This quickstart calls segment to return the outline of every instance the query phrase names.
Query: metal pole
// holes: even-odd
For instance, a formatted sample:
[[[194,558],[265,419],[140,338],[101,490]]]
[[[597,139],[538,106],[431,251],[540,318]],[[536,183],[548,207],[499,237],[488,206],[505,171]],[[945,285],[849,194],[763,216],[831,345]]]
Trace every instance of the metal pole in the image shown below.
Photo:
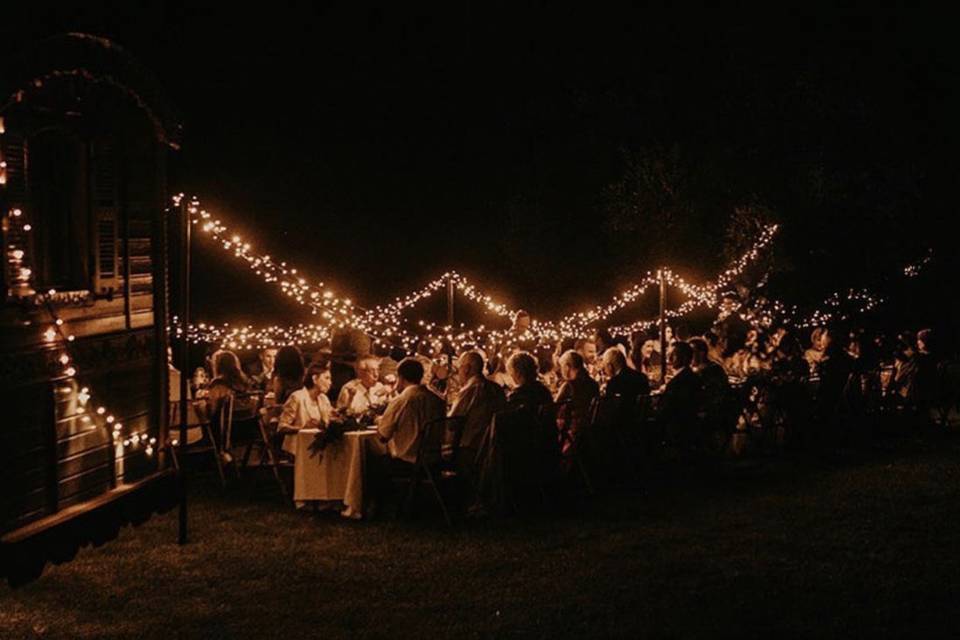
[[[181,463],[178,481],[180,494],[179,509],[179,544],[184,545],[188,542],[187,515],[186,462],[184,455],[187,439],[189,408],[190,404],[188,395],[189,359],[189,344],[187,332],[190,316],[190,266],[191,223],[187,205],[181,200],[180,209],[181,222],[180,235],[180,278],[181,282],[180,317],[181,334],[180,339],[180,404],[179,447]]]
[[[454,283],[452,277],[448,275],[447,278],[447,326],[453,326],[454,320],[454,298],[455,294]]]
[[[662,269],[658,270],[659,286],[659,336],[661,360],[661,384],[665,383],[667,370],[666,320],[665,319],[666,297],[666,283]]]

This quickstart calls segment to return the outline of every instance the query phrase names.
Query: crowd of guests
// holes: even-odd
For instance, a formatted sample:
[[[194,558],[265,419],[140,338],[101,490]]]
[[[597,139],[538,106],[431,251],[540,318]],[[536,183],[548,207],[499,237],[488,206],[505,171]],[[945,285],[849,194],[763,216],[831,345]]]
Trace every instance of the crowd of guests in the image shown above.
[[[650,431],[655,441],[681,449],[727,448],[734,433],[762,430],[797,440],[818,429],[842,430],[865,415],[888,408],[918,416],[927,416],[942,395],[939,363],[931,330],[889,338],[857,329],[821,326],[803,334],[787,326],[760,330],[732,315],[719,319],[708,331],[692,336],[683,324],[666,328],[666,334],[639,332],[623,340],[600,329],[591,336],[544,346],[531,337],[529,315],[519,311],[505,343],[488,350],[475,346],[456,352],[447,342],[423,343],[411,353],[383,346],[349,359],[324,349],[306,356],[295,346],[264,350],[245,372],[236,354],[223,349],[212,354],[207,369],[197,369],[192,381],[196,397],[206,397],[206,415],[215,415],[226,398],[260,394],[274,410],[278,437],[348,417],[376,426],[386,454],[386,465],[398,469],[414,464],[425,425],[445,416],[461,418],[456,434],[446,434],[442,452],[470,487],[484,485],[484,451],[496,416],[514,407],[552,407],[557,431],[555,445],[560,471],[596,417],[600,400],[616,399],[615,419],[622,427]]]

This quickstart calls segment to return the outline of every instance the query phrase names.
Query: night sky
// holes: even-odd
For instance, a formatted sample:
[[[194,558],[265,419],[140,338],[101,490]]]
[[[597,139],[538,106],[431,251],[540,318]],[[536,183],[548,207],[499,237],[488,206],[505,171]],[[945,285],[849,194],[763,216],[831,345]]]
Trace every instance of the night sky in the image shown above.
[[[449,268],[456,268],[514,304],[551,316],[603,300],[659,263],[670,263],[694,280],[710,278],[722,263],[729,215],[740,206],[766,211],[783,224],[776,281],[788,295],[810,301],[841,287],[877,285],[931,245],[954,266],[947,233],[955,206],[942,188],[953,176],[955,69],[948,19],[909,11],[787,9],[738,15],[714,9],[580,5],[569,10],[531,1],[496,10],[481,2],[414,7],[352,3],[263,3],[252,10],[181,3],[86,2],[5,6],[3,54],[51,33],[79,30],[113,38],[155,72],[184,119],[184,149],[171,156],[171,188],[195,194],[270,253],[290,258],[364,305],[382,302]],[[302,311],[285,306],[251,275],[226,267],[209,247],[198,246],[197,279],[199,319],[303,319]]]

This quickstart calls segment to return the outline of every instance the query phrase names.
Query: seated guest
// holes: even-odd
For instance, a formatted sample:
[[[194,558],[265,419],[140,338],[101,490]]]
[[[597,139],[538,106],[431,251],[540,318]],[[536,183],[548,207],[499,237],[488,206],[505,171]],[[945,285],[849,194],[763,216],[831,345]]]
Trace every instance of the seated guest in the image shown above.
[[[523,406],[536,407],[551,403],[553,399],[547,387],[538,380],[538,367],[536,359],[530,353],[523,351],[515,352],[507,361],[506,369],[513,382],[513,388],[509,395],[508,401],[511,406]]]
[[[745,335],[734,334],[724,338],[723,367],[728,376],[736,378],[744,378],[748,375],[747,366],[750,357],[750,353],[746,346],[745,339]]]
[[[598,355],[599,354],[605,353],[607,349],[616,346],[615,340],[607,329],[599,328],[594,333],[592,337],[596,345]]]
[[[457,388],[450,355],[446,353],[440,353],[433,362],[432,373],[428,386],[429,389],[441,397],[446,402],[455,395]]]
[[[598,353],[597,346],[597,342],[592,338],[578,339],[575,344],[575,350],[582,358],[585,369],[590,376],[595,378],[598,373],[597,366],[597,357]]]
[[[559,385],[557,367],[553,354],[553,350],[549,345],[545,345],[538,350],[535,358],[539,364],[539,378],[552,395],[556,390]]]
[[[636,370],[644,374],[648,379],[652,386],[659,387],[662,382],[662,369],[661,365],[662,361],[658,341],[650,339],[646,339],[639,346],[639,351],[634,350],[631,358],[635,365]]]
[[[647,377],[642,373],[628,367],[626,358],[621,350],[615,347],[610,347],[603,353],[602,364],[608,380],[605,389],[605,396],[618,396],[623,399],[625,407],[634,407],[638,397],[649,395],[650,387]]]
[[[252,383],[258,390],[265,391],[273,376],[276,358],[278,350],[274,348],[267,348],[260,351],[258,362],[251,370],[249,376]]]
[[[551,412],[541,412],[541,407],[553,404],[550,392],[538,379],[538,363],[529,352],[517,351],[507,360],[506,369],[513,382],[513,390],[509,393],[508,409],[494,415],[490,436],[482,452],[479,463],[478,502],[470,508],[473,515],[478,515],[484,511],[505,512],[509,503],[515,505],[521,489],[531,487],[537,483],[536,478],[546,478],[557,467],[558,453],[556,426]]]
[[[382,441],[386,443],[390,458],[411,464],[416,463],[418,447],[426,424],[433,420],[444,417],[446,407],[442,399],[422,384],[423,370],[421,363],[412,358],[406,358],[399,363],[397,369],[399,395],[390,401],[384,413],[377,421],[377,429]]]
[[[303,360],[300,350],[294,346],[284,346],[277,352],[273,376],[266,391],[274,393],[273,404],[282,406],[291,394],[302,387],[305,373]]]
[[[823,328],[819,336],[819,343],[822,348],[822,354],[817,364],[820,380],[816,396],[817,409],[820,417],[826,421],[839,419],[848,410],[859,403],[860,387],[850,383],[854,368],[854,362],[847,352],[845,343],[840,338],[845,332],[832,328]]]
[[[250,381],[242,371],[239,360],[235,353],[227,350],[219,350],[212,355],[213,380],[209,383],[204,412],[204,418],[208,420],[215,420],[225,403],[232,395],[249,393],[252,389]]]
[[[693,338],[687,342],[692,347],[693,359],[690,367],[699,378],[703,394],[704,414],[711,428],[725,426],[717,423],[722,417],[725,402],[729,389],[728,377],[723,367],[709,358],[710,348],[706,340],[702,338]]]
[[[327,425],[333,415],[333,410],[326,393],[331,388],[332,379],[329,361],[317,364],[313,364],[308,368],[304,377],[302,388],[292,393],[287,399],[280,414],[278,431],[282,434],[291,434],[303,429],[312,429]],[[291,450],[285,446],[285,450]]]
[[[590,406],[594,399],[599,396],[599,385],[587,372],[583,358],[579,352],[571,350],[563,354],[560,359],[561,376],[564,380],[556,396],[556,402],[562,404],[559,411],[559,418],[573,438],[585,427],[589,419]],[[568,441],[563,443],[563,449],[565,453],[569,450],[572,443]]]
[[[507,391],[512,387],[513,381],[507,371],[506,365],[513,348],[504,346],[499,353],[494,356],[488,364],[489,373],[487,377],[492,381]]]
[[[182,379],[180,371],[173,364],[173,358],[172,349],[168,346],[167,350],[168,360],[168,397],[170,405],[170,426],[175,430],[180,426],[181,404],[181,383]],[[192,401],[193,395],[189,380],[186,386],[188,403],[187,404],[187,419],[188,427],[196,427],[203,422],[198,414],[197,409]],[[201,430],[195,428],[188,431],[186,443],[191,444],[202,438]]]
[[[804,359],[808,362],[811,373],[818,371],[818,367],[824,356],[824,348],[823,339],[825,332],[824,328],[818,327],[813,329],[810,338],[811,347],[804,352]]]
[[[711,362],[718,365],[723,368],[724,359],[723,355],[726,347],[726,342],[719,334],[709,329],[703,336],[708,348],[707,355],[707,359]]]
[[[692,337],[689,326],[684,322],[678,322],[674,328],[668,326],[667,328],[671,333],[671,338],[669,342],[682,341],[687,342]]]
[[[728,378],[722,366],[710,358],[710,348],[707,342],[704,338],[692,338],[688,342],[692,349],[693,357],[691,365],[692,370],[700,377],[705,387],[724,389],[728,386]]]
[[[661,400],[659,417],[670,440],[679,444],[693,444],[699,440],[698,417],[701,408],[702,388],[700,380],[691,367],[693,359],[693,349],[685,342],[676,341],[668,352],[668,364],[675,373],[665,387]]]
[[[501,387],[484,377],[484,361],[482,355],[476,350],[464,352],[460,357],[457,372],[460,384],[459,396],[448,414],[452,417],[461,416],[466,418],[460,439],[457,466],[470,480],[473,476],[475,459],[495,413],[503,409],[506,404],[506,398]]]
[[[560,376],[560,359],[566,352],[575,348],[576,343],[576,339],[568,337],[564,337],[557,341],[553,354],[553,368],[557,376],[557,387],[564,382]]]
[[[232,398],[233,413],[231,422],[242,420],[251,426],[257,404],[256,398],[246,395],[255,390],[241,368],[239,359],[234,352],[219,349],[211,358],[214,379],[209,384],[204,403],[196,407],[199,417],[215,426],[213,430],[223,450],[221,454],[225,461],[231,461],[230,447],[232,426],[228,426],[222,414]]]
[[[404,357],[396,358],[393,357],[393,350],[388,344],[375,341],[374,346],[374,353],[379,359],[379,380],[384,384],[391,387],[396,384],[397,369],[398,363]]]
[[[356,371],[357,377],[343,385],[339,394],[336,405],[337,409],[346,415],[359,416],[369,411],[385,405],[389,392],[389,388],[379,382],[379,363],[376,357],[370,356],[365,356],[360,358],[356,364]]]
[[[427,341],[422,341],[418,344],[414,358],[421,363],[424,372],[421,384],[429,384],[433,377],[433,370],[434,364],[432,356],[432,347]]]

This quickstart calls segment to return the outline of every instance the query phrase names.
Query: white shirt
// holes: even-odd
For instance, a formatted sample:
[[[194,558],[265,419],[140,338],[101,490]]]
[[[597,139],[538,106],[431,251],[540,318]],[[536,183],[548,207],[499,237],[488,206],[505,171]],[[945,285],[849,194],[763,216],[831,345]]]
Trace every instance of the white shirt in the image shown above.
[[[301,388],[290,395],[284,404],[279,423],[280,429],[291,430],[299,430],[305,427],[310,420],[314,420],[324,425],[328,423],[332,413],[332,409],[329,399],[322,393],[314,400],[310,395],[310,391],[306,388]]]
[[[385,404],[390,391],[388,387],[378,382],[368,389],[358,378],[347,383],[342,387],[337,400],[337,408],[345,412],[349,415],[358,415],[362,414],[372,407]]]
[[[501,387],[480,375],[476,375],[460,390],[460,394],[449,413],[450,417],[461,416],[466,418],[461,437],[460,446],[464,448],[478,448],[492,420],[494,413],[503,409],[506,404],[506,397]]]
[[[391,401],[379,421],[377,429],[381,437],[388,440],[388,449],[390,456],[411,463],[416,463],[417,450],[426,425],[429,421],[444,417],[445,405],[444,400],[423,385],[410,385],[402,393]]]

